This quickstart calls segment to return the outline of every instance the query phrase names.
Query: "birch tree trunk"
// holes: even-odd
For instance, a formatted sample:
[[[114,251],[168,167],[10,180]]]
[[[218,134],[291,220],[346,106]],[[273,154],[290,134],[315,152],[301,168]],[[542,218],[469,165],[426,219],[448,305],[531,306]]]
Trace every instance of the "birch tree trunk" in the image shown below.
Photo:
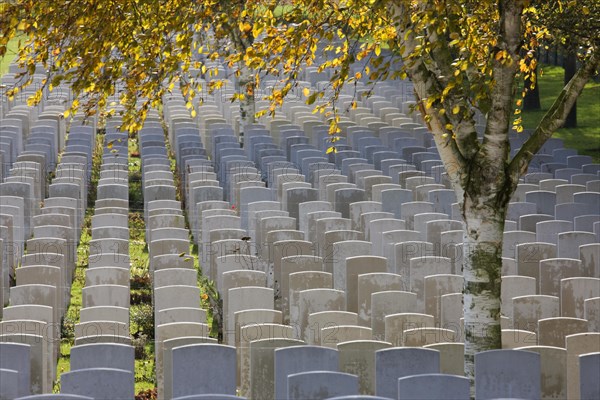
[[[248,126],[256,122],[255,113],[256,115],[256,105],[255,100],[256,96],[255,91],[256,89],[254,76],[251,70],[247,66],[242,66],[240,70],[240,75],[238,78],[238,93],[243,94],[243,96],[240,100],[240,141],[243,145],[244,136],[244,132],[247,127]]]
[[[501,348],[500,309],[500,275],[502,263],[502,244],[506,206],[499,208],[474,205],[465,207],[464,216],[465,223],[463,261],[464,290],[463,295],[465,359],[465,373],[468,378],[474,380],[474,355],[479,352],[488,350]]]

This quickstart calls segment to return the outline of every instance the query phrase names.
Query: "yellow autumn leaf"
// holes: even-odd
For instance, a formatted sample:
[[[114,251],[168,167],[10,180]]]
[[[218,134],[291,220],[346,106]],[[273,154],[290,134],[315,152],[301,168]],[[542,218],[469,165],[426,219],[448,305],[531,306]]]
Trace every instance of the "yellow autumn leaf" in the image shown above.
[[[239,29],[243,32],[248,32],[252,30],[253,29],[252,25],[251,25],[247,22],[240,22],[239,25]]]
[[[335,153],[337,152],[335,148],[335,147],[332,146],[330,147],[326,150],[326,154]]]
[[[303,90],[303,94],[305,97],[309,97],[310,95],[310,88],[306,87]]]
[[[378,43],[375,47],[374,51],[377,57],[378,56],[381,54],[381,48],[379,44]]]
[[[460,107],[461,106],[458,105],[454,106],[452,110],[453,114],[458,114],[460,111]]]

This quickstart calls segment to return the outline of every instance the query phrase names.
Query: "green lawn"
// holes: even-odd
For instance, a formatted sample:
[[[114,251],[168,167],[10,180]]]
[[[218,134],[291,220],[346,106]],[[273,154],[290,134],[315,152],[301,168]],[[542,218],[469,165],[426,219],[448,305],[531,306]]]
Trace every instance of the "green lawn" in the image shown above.
[[[8,44],[7,49],[5,56],[0,58],[0,79],[1,81],[1,76],[5,74],[8,70],[10,64],[15,58],[17,54],[19,38],[13,38]]]
[[[564,140],[565,147],[577,149],[579,154],[592,156],[595,162],[600,162],[600,83],[590,81],[586,86],[577,103],[578,128],[561,128],[553,136]],[[523,112],[523,124],[525,128],[534,129],[563,87],[563,67],[542,66],[543,73],[539,80],[540,97],[542,110]]]

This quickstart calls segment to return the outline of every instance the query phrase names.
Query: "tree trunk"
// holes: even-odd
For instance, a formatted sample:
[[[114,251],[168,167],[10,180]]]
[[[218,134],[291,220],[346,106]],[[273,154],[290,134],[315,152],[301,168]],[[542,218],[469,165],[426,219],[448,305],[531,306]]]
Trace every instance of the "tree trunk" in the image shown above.
[[[255,90],[255,79],[251,70],[245,66],[242,66],[240,70],[240,75],[238,78],[238,87],[237,89],[239,94],[243,94],[243,98],[240,99],[240,143],[243,144],[244,137],[243,137],[246,127],[256,122],[255,113],[256,115]]]
[[[527,90],[523,103],[523,111],[540,110],[541,108],[540,96],[539,87],[539,78],[540,76],[538,72],[539,69],[537,64],[535,70],[536,81],[532,90],[531,85],[532,83],[530,79],[525,79],[524,86]]]
[[[464,210],[465,227],[463,261],[464,290],[463,295],[465,355],[465,375],[474,382],[474,355],[479,352],[488,350],[501,348],[500,313],[500,280],[502,261],[502,246],[504,223],[507,205],[496,207],[467,201]]]
[[[575,54],[572,50],[568,50],[565,56],[564,61],[564,82],[566,86],[573,77],[577,71],[577,59]],[[577,128],[577,108],[575,103],[572,107],[565,121],[564,126],[566,128]]]

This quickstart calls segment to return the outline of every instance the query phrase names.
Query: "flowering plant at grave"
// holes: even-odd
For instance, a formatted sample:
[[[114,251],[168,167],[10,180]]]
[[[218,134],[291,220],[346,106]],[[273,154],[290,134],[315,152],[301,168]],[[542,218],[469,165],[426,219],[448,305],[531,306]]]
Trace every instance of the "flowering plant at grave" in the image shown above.
[[[222,325],[222,301],[216,288],[215,282],[202,277],[200,284],[203,289],[203,292],[200,297],[201,299],[201,306],[212,314],[212,318],[211,337],[221,337],[222,333],[221,329]]]

